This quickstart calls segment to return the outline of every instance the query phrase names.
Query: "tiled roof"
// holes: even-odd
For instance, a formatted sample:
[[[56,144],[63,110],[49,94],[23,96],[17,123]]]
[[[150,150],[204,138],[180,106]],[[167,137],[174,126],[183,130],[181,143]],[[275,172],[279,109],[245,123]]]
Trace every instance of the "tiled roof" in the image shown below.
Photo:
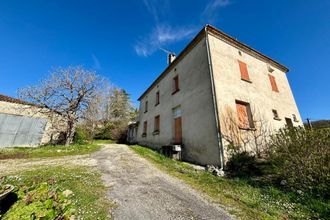
[[[34,104],[20,99],[14,98],[0,94],[0,101],[8,102],[13,103],[27,105],[36,105]]]

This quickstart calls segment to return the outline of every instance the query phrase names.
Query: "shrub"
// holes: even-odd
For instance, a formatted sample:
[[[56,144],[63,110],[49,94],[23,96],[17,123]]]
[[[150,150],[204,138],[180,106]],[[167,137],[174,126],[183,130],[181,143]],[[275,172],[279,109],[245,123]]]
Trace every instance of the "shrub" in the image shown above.
[[[79,127],[78,127],[75,132],[73,140],[74,144],[84,144],[89,141],[91,140],[90,134],[85,130]]]
[[[120,143],[125,143],[126,141],[127,130],[127,126],[128,122],[124,121],[112,121],[114,122],[110,122],[102,128],[96,136],[95,138],[97,139],[110,140],[114,140]]]
[[[232,155],[226,165],[226,168],[229,174],[229,176],[234,177],[248,177],[257,175],[261,175],[261,171],[258,166],[257,161],[255,156],[250,154],[249,152],[243,151],[245,152],[236,153],[232,154]]]
[[[324,198],[329,198],[330,194],[329,184],[330,180],[330,130],[306,130],[302,128],[295,128],[293,129],[282,129],[275,135],[271,137],[268,148],[268,156],[277,169],[278,170],[278,174],[281,180],[281,185],[284,185],[288,189],[301,193],[307,193],[315,196],[320,196]]]
[[[107,140],[111,140],[112,138],[112,130],[114,129],[115,125],[112,123],[110,122],[108,123],[100,129],[100,131],[96,134],[95,138],[98,139]]]

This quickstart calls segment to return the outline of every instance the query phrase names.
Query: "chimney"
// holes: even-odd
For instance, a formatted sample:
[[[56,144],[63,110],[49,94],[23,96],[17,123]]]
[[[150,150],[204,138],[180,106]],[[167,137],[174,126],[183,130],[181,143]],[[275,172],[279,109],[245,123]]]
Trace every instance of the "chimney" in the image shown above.
[[[176,59],[176,55],[173,53],[168,53],[168,65],[169,65]]]

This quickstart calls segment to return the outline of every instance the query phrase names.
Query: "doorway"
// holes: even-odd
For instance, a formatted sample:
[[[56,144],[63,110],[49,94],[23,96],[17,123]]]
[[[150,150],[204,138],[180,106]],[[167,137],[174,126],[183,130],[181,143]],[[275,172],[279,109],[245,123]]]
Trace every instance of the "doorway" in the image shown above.
[[[172,144],[176,144],[181,145],[182,143],[182,124],[181,107],[179,106],[173,109],[174,127],[174,143]]]

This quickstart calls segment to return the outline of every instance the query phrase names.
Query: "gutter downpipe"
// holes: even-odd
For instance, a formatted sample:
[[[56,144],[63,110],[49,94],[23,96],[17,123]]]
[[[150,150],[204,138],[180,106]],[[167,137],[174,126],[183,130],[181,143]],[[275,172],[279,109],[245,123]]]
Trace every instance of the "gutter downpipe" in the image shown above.
[[[220,164],[222,172],[224,168],[224,155],[222,141],[220,131],[220,123],[218,111],[217,99],[216,95],[215,86],[213,69],[211,55],[210,51],[208,35],[207,26],[205,28],[205,35],[207,51],[208,59],[209,70],[211,82],[211,86],[213,103],[215,116],[217,132],[217,138],[219,150]]]

